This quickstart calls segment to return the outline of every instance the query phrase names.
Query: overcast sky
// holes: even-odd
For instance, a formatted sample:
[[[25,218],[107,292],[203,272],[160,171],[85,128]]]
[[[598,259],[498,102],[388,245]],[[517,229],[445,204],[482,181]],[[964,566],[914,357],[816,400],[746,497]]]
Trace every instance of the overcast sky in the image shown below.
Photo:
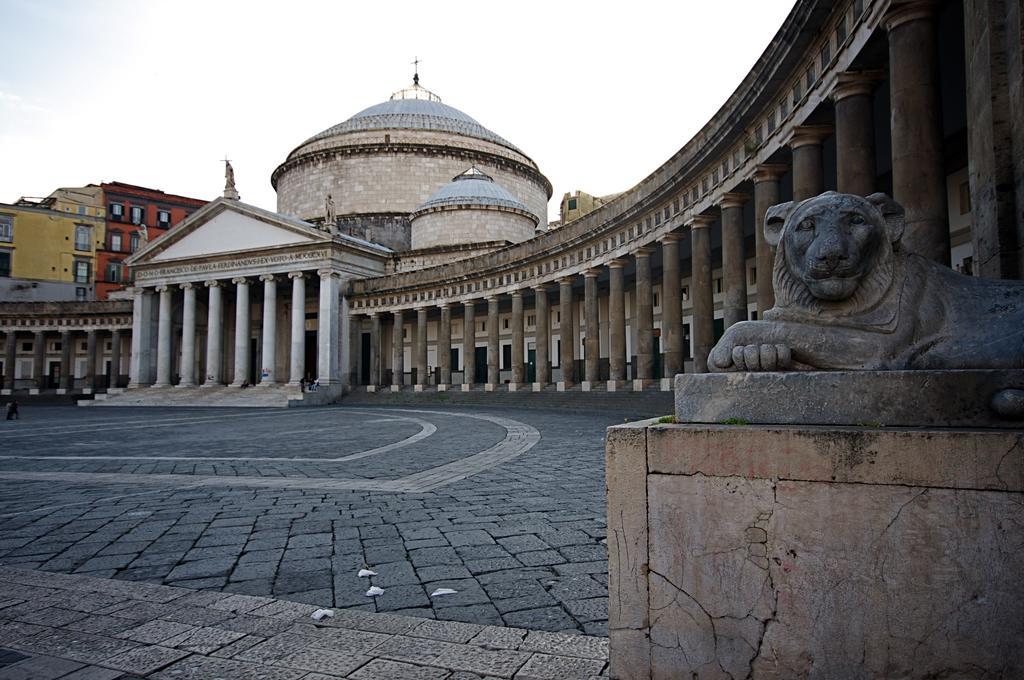
[[[651,172],[701,128],[739,84],[782,23],[793,0],[633,1],[625,2],[366,2],[135,0],[0,1],[0,22],[6,29],[0,45],[0,202],[12,202],[22,195],[43,196],[58,187],[117,180],[210,200],[223,191],[223,155],[231,157],[242,200],[271,210],[277,206],[269,175],[288,153],[308,137],[382,100],[411,82],[413,57],[421,58],[421,84],[531,155],[554,186],[549,216],[556,219],[562,193],[580,188],[597,196],[627,189]]]

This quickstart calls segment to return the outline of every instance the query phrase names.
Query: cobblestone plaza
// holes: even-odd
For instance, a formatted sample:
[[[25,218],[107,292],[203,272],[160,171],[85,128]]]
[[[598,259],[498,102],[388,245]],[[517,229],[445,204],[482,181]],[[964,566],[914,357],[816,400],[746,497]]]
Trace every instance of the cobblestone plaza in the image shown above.
[[[0,468],[0,565],[279,598],[310,604],[542,630],[606,634],[607,598],[603,429],[622,417],[460,407],[366,408],[331,407],[296,411],[177,409],[160,413],[118,412],[116,431],[108,410],[39,408],[5,427]],[[385,592],[374,599],[364,594],[372,584]],[[369,579],[356,577],[364,566],[378,573]],[[453,594],[430,598],[439,587],[457,591]]]

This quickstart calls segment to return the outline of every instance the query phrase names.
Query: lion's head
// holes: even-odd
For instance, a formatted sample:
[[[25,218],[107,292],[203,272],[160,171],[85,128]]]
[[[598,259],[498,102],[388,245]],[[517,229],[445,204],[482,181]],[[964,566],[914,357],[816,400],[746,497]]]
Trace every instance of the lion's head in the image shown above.
[[[827,192],[799,203],[789,202],[771,207],[767,212],[764,225],[766,241],[776,249],[773,277],[777,308],[794,307],[810,311],[839,307],[849,314],[876,303],[892,281],[893,254],[904,229],[903,208],[887,196],[878,192],[866,198],[854,195]]]

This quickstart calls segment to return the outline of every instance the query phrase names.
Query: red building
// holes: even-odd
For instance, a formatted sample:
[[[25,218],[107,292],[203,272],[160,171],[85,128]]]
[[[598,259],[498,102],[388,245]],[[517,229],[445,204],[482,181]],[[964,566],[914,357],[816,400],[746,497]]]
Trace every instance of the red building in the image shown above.
[[[166,193],[162,191],[119,182],[109,182],[100,184],[106,209],[106,232],[103,247],[97,249],[95,283],[96,299],[106,300],[110,292],[121,289],[130,282],[129,273],[123,262],[140,247],[144,238],[152,241],[204,205],[207,201]]]

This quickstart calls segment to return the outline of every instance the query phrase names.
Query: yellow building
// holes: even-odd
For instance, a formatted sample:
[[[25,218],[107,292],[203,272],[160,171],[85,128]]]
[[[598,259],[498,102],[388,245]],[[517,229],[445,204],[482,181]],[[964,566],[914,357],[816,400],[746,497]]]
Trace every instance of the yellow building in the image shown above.
[[[558,226],[562,226],[583,216],[599,208],[620,195],[618,193],[605,196],[594,196],[582,191],[578,190],[571,193],[564,193],[560,206],[560,217]]]
[[[94,194],[87,186],[83,189],[59,189],[48,197],[41,199],[23,198],[15,204],[0,204],[0,301],[95,300],[95,255],[104,238],[104,216],[98,186]]]

